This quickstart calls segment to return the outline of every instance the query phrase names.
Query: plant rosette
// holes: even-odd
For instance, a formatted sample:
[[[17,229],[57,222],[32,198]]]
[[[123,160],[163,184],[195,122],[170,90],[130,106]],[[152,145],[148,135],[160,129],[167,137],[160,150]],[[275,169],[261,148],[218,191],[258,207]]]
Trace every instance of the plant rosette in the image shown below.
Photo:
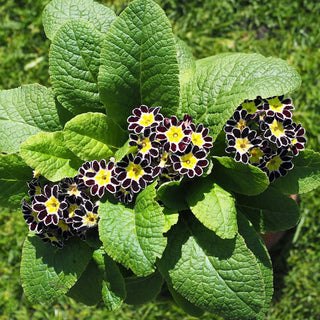
[[[288,95],[300,87],[300,78],[296,70],[283,60],[258,54],[229,53],[195,60],[185,43],[173,35],[169,21],[161,8],[151,0],[135,0],[118,16],[104,5],[88,0],[53,0],[46,7],[43,14],[44,29],[51,42],[49,64],[52,89],[36,84],[0,91],[0,162],[1,206],[21,209],[29,231],[22,250],[21,280],[26,296],[32,301],[50,303],[65,294],[88,305],[95,305],[102,300],[108,310],[115,310],[123,303],[139,304],[156,299],[162,289],[168,289],[173,300],[184,310],[194,316],[200,316],[206,311],[231,319],[263,319],[273,295],[272,265],[264,243],[257,234],[289,229],[299,221],[299,206],[287,195],[309,192],[320,185],[320,154],[305,148],[305,129],[293,120],[294,105]]]

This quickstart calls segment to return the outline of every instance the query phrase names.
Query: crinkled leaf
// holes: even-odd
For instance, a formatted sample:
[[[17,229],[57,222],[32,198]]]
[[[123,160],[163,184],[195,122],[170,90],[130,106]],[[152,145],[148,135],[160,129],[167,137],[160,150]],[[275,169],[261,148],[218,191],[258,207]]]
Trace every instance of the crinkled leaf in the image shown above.
[[[168,235],[168,245],[161,259],[157,262],[160,272],[168,283],[183,297],[199,308],[222,316],[228,319],[251,319],[258,314],[264,305],[265,301],[264,283],[260,268],[255,257],[239,233],[234,239],[221,239],[213,232],[206,228],[191,215],[186,215],[170,231]]]
[[[87,161],[92,160],[109,159],[109,157],[113,155],[117,147],[121,146],[127,140],[127,134],[123,131],[111,120],[104,114],[100,113],[86,113],[77,116],[65,124],[64,137],[67,147],[76,155],[80,158]]]
[[[101,65],[98,79],[101,98],[107,109],[107,114],[123,127],[127,126],[126,119],[131,113],[132,109],[143,104],[150,106],[162,106],[162,112],[168,116],[175,114],[179,101],[179,71],[175,43],[170,24],[163,10],[154,2],[150,0],[138,0],[132,2],[121,14],[111,27],[105,39],[101,53]]]
[[[8,153],[19,151],[20,144],[30,136],[42,131],[56,131],[62,129],[52,90],[46,88],[38,84],[33,84],[31,85],[26,85],[13,89],[0,91],[0,151]]]
[[[301,82],[300,77],[296,70],[283,60],[271,57],[266,58],[259,54],[253,54],[234,53],[230,54],[221,54],[196,61],[196,70],[188,84],[182,88],[181,103],[179,111],[180,115],[187,114],[191,115],[197,123],[201,123],[210,128],[210,134],[215,138],[234,111],[245,99],[253,99],[259,96],[265,98],[277,95],[281,95],[295,90],[299,87]]]
[[[49,59],[49,70],[54,91],[59,102],[66,108],[74,114],[105,109],[100,102],[97,83],[97,79],[100,62],[100,54],[103,37],[89,22],[81,19],[74,19],[63,25],[57,32],[51,45]]]
[[[91,259],[89,263],[84,271],[73,287],[68,291],[67,295],[75,300],[84,304],[90,306],[96,305],[102,298],[101,294],[102,286],[103,276],[97,265],[96,265],[92,259]]]
[[[100,204],[99,211],[100,218],[99,225],[100,238],[108,255],[118,262],[131,269],[137,276],[145,276],[154,272],[155,268],[154,264],[157,257],[161,257],[166,245],[166,239],[162,234],[165,227],[165,219],[160,205],[154,200],[156,196],[155,182],[141,192],[137,197],[134,209],[129,208],[120,203],[114,204],[108,202]]]
[[[191,211],[204,226],[213,231],[220,237],[224,239],[230,239],[234,238],[238,231],[236,215],[235,199],[230,193],[208,179],[199,179],[197,184],[194,184],[188,192],[187,200]]]
[[[310,191],[319,187],[320,183],[320,153],[309,150],[304,150],[306,151],[301,151],[297,157],[294,157],[292,161],[294,165],[293,169],[289,171],[287,175],[276,180],[273,184],[273,186],[283,193],[292,194],[300,194],[310,192]]]
[[[300,214],[299,208],[296,202],[288,196],[281,193],[276,189],[271,186],[261,194],[254,196],[248,196],[238,195],[236,196],[237,204],[242,213],[245,214],[252,223],[256,230],[263,233],[289,229],[297,224]]]
[[[45,302],[50,303],[68,291],[76,282],[80,277],[90,260],[93,251],[83,242],[76,238],[71,238],[61,250],[49,244],[43,242],[40,238],[35,235],[30,233],[24,243],[22,252],[21,269],[21,280],[24,291],[28,299],[34,303],[41,302]]]
[[[116,18],[116,14],[109,8],[92,0],[53,0],[47,4],[43,12],[42,19],[45,32],[48,38],[52,40],[58,29],[65,23],[72,19],[82,18],[88,21],[99,31],[104,34],[108,31],[110,27]]]
[[[155,272],[147,277],[134,277],[126,278],[125,280],[127,295],[125,303],[134,305],[143,304],[149,301],[154,300],[159,293],[161,289],[163,282],[163,278],[159,272]]]
[[[99,249],[94,252],[93,257],[95,261],[103,275],[102,288],[102,298],[108,311],[112,311],[120,307],[126,296],[125,282],[117,264],[107,255],[103,249]]]
[[[237,218],[238,218],[239,232],[243,237],[245,241],[248,248],[252,251],[255,256],[260,268],[260,270],[263,276],[264,285],[266,297],[264,307],[257,316],[256,320],[261,320],[265,319],[265,314],[267,311],[273,295],[273,272],[272,263],[270,257],[266,248],[261,238],[246,218],[239,212]]]
[[[82,161],[78,158],[66,147],[63,135],[63,132],[58,131],[53,133],[39,133],[36,135],[29,137],[21,146],[21,155],[23,159],[27,164],[49,180],[54,181],[58,181],[65,177],[71,177],[77,174],[78,168],[82,165]]]
[[[32,180],[32,169],[23,161],[19,155],[14,153],[15,154],[0,154],[0,191],[1,189],[0,198],[0,206],[5,207],[16,209],[21,207],[21,203],[22,199],[26,197],[28,193],[28,187],[26,181]]]
[[[224,188],[231,191],[246,195],[255,195],[259,194],[265,190],[269,186],[269,181],[267,175],[262,171],[256,167],[249,164],[245,164],[237,162],[233,159],[229,157],[215,157],[214,164],[213,173],[213,177],[216,182]]]

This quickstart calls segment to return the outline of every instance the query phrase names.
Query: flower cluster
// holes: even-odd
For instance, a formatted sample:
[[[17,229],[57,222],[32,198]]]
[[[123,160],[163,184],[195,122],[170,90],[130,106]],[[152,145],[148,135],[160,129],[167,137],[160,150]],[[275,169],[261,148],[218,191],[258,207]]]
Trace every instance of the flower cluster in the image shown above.
[[[39,179],[35,178],[28,183],[29,189],[29,193],[31,204],[24,199],[22,205],[22,211],[24,219],[29,226],[29,231],[35,231],[38,236],[45,242],[50,242],[54,245],[60,248],[64,245],[64,240],[76,235],[85,238],[86,231],[97,225],[99,217],[97,213],[98,207],[98,203],[91,198],[87,192],[87,188],[78,175],[73,178],[65,178],[56,184],[47,183],[42,186]]]
[[[228,145],[225,152],[234,153],[235,161],[251,164],[258,167],[266,173],[271,183],[276,179],[287,174],[288,170],[293,168],[292,157],[298,155],[300,150],[304,150],[306,141],[305,134],[305,129],[299,124],[293,122],[291,112],[294,108],[291,98],[284,98],[284,96],[276,96],[265,99],[258,97],[254,100],[245,100],[235,111],[232,117],[226,123],[224,128]]]
[[[166,119],[160,112],[161,107],[155,107],[149,108],[143,105],[133,110],[133,115],[128,117],[128,130],[132,131],[129,136],[129,144],[136,152],[127,154],[119,161],[115,162],[115,158],[89,161],[85,162],[79,169],[76,177],[66,177],[56,184],[41,184],[39,174],[35,172],[33,181],[28,182],[31,204],[24,199],[22,205],[23,216],[31,231],[35,231],[38,236],[45,242],[49,242],[60,248],[64,245],[64,241],[73,236],[84,238],[88,230],[98,225],[99,216],[98,214],[99,200],[108,192],[121,202],[126,204],[132,202],[137,194],[155,180],[159,182],[177,180],[181,179],[185,175],[191,178],[202,175],[209,162],[206,158],[214,141],[209,135],[209,129],[200,124],[196,126],[192,121],[191,117],[187,115],[180,121],[174,116]]]
[[[155,180],[159,178],[159,181],[168,180],[179,180],[181,176],[186,175],[190,178],[202,175],[204,168],[208,166],[209,162],[206,158],[212,145],[212,137],[209,136],[209,130],[201,124],[197,126],[192,122],[192,118],[187,115],[180,121],[174,115],[170,118],[165,118],[160,112],[161,107],[153,107],[149,108],[143,105],[138,108],[135,108],[127,120],[129,124],[128,130],[132,131],[129,136],[129,145],[135,148],[136,152],[127,154],[119,161],[115,163],[111,158],[107,164],[106,160],[87,162],[79,169],[80,176],[86,186],[90,188],[91,195],[103,196],[106,190],[113,194],[118,200],[124,203],[132,202],[137,194]]]

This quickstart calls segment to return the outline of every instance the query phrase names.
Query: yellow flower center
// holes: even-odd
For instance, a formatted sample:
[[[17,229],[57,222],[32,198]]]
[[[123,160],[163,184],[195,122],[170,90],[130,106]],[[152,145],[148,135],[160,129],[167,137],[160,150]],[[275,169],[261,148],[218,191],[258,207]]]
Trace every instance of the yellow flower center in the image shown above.
[[[246,121],[243,119],[242,119],[238,122],[237,127],[238,129],[243,130],[246,126]]]
[[[272,124],[270,126],[270,130],[272,131],[273,135],[274,135],[278,138],[284,135],[284,129],[282,123],[279,122],[275,120],[273,120]]]
[[[103,169],[101,169],[97,174],[95,179],[100,186],[105,185],[109,183],[111,178],[111,172],[107,170]]]
[[[132,162],[131,161],[126,169],[127,173],[127,174],[130,179],[139,180],[140,177],[144,174],[144,170],[143,169],[139,164],[135,164]]]
[[[253,145],[251,144],[247,138],[238,138],[236,141],[236,143],[235,148],[242,154],[246,153]]]
[[[167,132],[166,135],[169,141],[175,143],[179,143],[182,139],[184,136],[184,134],[181,127],[172,126]]]
[[[269,106],[270,104],[270,109],[276,112],[282,112],[283,108],[283,105],[277,97],[274,98],[269,100],[268,99]]]
[[[263,153],[260,148],[254,148],[249,152],[250,154],[250,163],[258,163],[263,155]]]
[[[50,199],[48,199],[45,203],[46,209],[47,207],[47,211],[49,214],[53,214],[58,212],[59,207],[60,203],[59,203],[58,199],[53,196],[51,196]]]
[[[153,113],[146,113],[142,114],[141,118],[138,123],[142,126],[146,127],[150,125],[154,122],[154,117]]]
[[[152,147],[150,139],[146,137],[142,142],[141,140],[141,144],[142,148],[140,151],[144,154],[148,153],[149,151]]]
[[[195,167],[198,160],[197,159],[192,153],[190,153],[181,157],[181,163],[182,167],[189,169],[193,169]]]
[[[202,147],[205,142],[202,137],[202,134],[200,133],[193,132],[191,136],[191,140],[194,145],[198,145],[196,146]]]
[[[161,158],[159,165],[161,168],[165,167],[166,164],[168,160],[169,153],[165,152],[164,153]]]
[[[83,219],[83,223],[88,227],[93,227],[97,225],[98,218],[98,214],[92,213],[93,212],[88,212],[84,218]]]
[[[245,102],[242,104],[242,108],[246,110],[248,113],[252,114],[256,112],[257,110],[257,108],[254,102],[255,101],[250,101],[252,102]]]
[[[80,196],[80,192],[81,193],[78,189],[76,184],[73,184],[69,186],[68,190],[68,194],[71,195]]]
[[[275,157],[268,161],[266,165],[266,166],[270,172],[275,171],[277,171],[279,168],[282,162],[281,158],[279,156],[275,156]]]

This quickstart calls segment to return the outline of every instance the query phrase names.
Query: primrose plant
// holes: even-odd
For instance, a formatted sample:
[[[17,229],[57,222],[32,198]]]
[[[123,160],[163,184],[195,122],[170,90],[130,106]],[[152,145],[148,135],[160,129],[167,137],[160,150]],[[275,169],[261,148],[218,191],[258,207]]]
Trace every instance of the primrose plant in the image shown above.
[[[162,9],[152,0],[135,0],[118,16],[109,8],[91,0],[53,0],[46,7],[43,14],[44,29],[51,42],[49,58],[49,70],[52,88],[34,84],[0,92],[0,162],[1,206],[23,210],[16,219],[24,219],[29,232],[22,249],[21,280],[26,296],[33,302],[50,303],[63,294],[90,306],[103,302],[107,310],[114,310],[124,304],[140,304],[166,296],[192,316],[201,316],[205,311],[217,314],[227,319],[263,319],[272,298],[273,290],[272,263],[259,233],[288,229],[296,225],[299,219],[299,205],[287,195],[308,192],[320,185],[320,154],[306,148],[305,128],[294,119],[294,104],[289,94],[300,87],[300,77],[293,67],[283,60],[256,54],[225,53],[196,61],[183,41],[173,35],[170,24]]]

